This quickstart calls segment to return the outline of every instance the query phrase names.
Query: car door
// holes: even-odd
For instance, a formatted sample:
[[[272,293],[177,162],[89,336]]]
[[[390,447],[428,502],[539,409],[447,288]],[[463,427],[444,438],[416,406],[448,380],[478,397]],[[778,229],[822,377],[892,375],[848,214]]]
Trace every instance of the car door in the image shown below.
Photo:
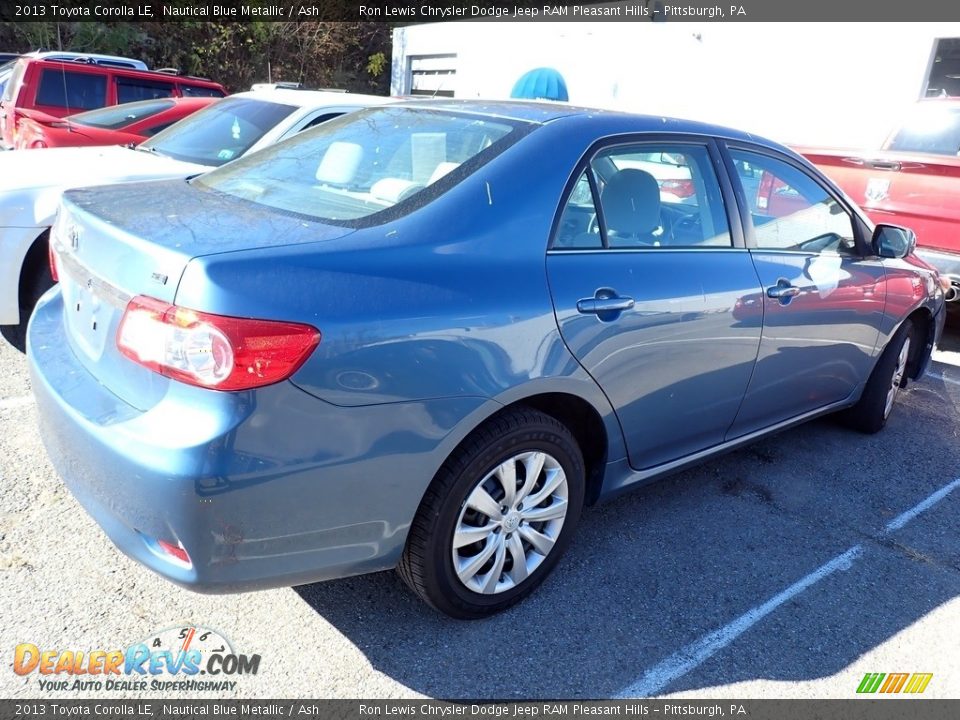
[[[733,198],[717,149],[709,138],[668,137],[611,142],[590,155],[571,178],[547,256],[547,270],[558,325],[566,345],[604,391],[615,409],[627,443],[630,463],[637,469],[651,468],[720,443],[735,416],[747,387],[759,346],[762,318],[758,315],[737,319],[735,309],[760,295],[758,277],[743,242],[736,211],[729,217],[725,207]]]
[[[867,253],[862,225],[841,198],[819,177],[796,160],[763,148],[730,144],[729,153],[738,186],[745,236],[764,291],[755,306],[742,311],[763,315],[763,333],[756,368],[741,409],[727,437],[731,439],[850,398],[870,374],[885,304],[885,273],[881,261]]]

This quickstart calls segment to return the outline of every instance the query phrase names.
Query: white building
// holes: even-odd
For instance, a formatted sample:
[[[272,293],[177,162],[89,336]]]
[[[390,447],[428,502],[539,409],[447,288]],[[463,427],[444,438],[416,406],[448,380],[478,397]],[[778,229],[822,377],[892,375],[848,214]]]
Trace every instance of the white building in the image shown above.
[[[877,147],[901,115],[919,97],[943,92],[960,96],[960,23],[877,23],[499,22],[438,23],[397,28],[394,32],[392,94],[445,94],[459,98],[507,98],[517,78],[530,69],[547,66],[557,69],[565,78],[571,103],[696,119],[728,125],[794,144]]]

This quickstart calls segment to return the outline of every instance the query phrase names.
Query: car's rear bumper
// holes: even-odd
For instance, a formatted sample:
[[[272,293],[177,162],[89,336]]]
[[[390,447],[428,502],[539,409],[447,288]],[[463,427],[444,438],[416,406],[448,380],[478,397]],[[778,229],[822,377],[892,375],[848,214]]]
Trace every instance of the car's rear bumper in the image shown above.
[[[394,567],[400,555],[408,528],[425,489],[443,459],[444,441],[454,424],[484,402],[479,398],[464,398],[350,408],[332,406],[287,382],[244,393],[215,392],[172,382],[161,400],[143,413],[117,398],[82,366],[62,337],[62,297],[55,287],[39,302],[28,329],[28,355],[43,439],[53,464],[77,499],[123,552],[174,582],[203,592],[228,592],[305,583]],[[160,548],[158,540],[183,545],[192,563],[180,563]]]

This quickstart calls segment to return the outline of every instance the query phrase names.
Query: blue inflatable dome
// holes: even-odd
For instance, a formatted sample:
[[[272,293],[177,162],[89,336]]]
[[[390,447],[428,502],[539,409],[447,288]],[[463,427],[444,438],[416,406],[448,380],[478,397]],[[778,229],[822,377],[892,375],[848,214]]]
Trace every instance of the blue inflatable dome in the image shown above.
[[[521,76],[514,85],[510,97],[516,99],[541,99],[559,101],[568,101],[568,93],[565,80],[556,69],[543,67],[530,70]]]

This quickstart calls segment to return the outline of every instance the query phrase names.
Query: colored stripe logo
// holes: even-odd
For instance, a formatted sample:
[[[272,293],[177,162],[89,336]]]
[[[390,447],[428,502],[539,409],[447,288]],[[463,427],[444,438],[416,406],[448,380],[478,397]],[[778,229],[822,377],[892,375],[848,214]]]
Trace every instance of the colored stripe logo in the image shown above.
[[[933,677],[933,673],[866,673],[856,691],[859,694],[871,694],[875,693],[888,694],[902,693],[909,694],[922,694]]]

